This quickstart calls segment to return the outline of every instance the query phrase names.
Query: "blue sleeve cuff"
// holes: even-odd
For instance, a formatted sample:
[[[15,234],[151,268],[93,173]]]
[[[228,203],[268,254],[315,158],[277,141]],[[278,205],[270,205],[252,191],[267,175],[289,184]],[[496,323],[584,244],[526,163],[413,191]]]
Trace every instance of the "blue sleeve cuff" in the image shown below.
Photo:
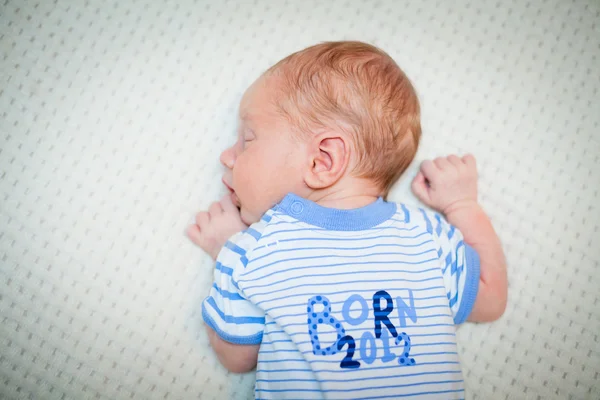
[[[263,332],[260,332],[253,335],[247,336],[238,336],[232,335],[220,329],[216,323],[206,310],[206,305],[204,301],[202,304],[202,315],[204,320],[207,325],[217,333],[219,337],[228,342],[233,344],[244,345],[254,345],[262,343]]]
[[[479,286],[480,274],[480,259],[476,251],[472,247],[465,243],[465,257],[466,279],[463,291],[461,303],[459,309],[454,318],[454,323],[458,325],[466,321],[472,310],[477,296]]]

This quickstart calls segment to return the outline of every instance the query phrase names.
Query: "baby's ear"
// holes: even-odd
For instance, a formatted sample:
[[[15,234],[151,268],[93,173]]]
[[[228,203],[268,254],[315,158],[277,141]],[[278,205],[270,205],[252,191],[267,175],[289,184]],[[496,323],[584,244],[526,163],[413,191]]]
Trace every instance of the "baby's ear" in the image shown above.
[[[311,188],[315,190],[322,189],[329,187],[336,183],[344,174],[348,166],[350,155],[349,141],[342,135],[336,132],[324,132],[318,134],[311,139],[309,155],[309,159],[310,167],[306,173],[305,178],[305,183]]]

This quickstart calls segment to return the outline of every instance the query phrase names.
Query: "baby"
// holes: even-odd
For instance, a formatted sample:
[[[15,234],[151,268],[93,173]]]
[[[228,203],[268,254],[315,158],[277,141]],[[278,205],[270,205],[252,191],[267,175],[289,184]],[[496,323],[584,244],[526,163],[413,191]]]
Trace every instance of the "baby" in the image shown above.
[[[241,373],[257,367],[255,398],[337,399],[430,398],[459,399],[465,395],[455,336],[456,326],[467,320],[479,322],[493,321],[504,313],[507,295],[506,266],[501,244],[477,198],[477,171],[473,156],[451,156],[423,162],[412,184],[413,192],[434,212],[384,200],[391,186],[413,161],[421,135],[419,102],[410,81],[388,54],[373,46],[358,42],[334,42],[315,45],[287,57],[268,70],[247,90],[240,104],[240,122],[237,142],[220,156],[226,170],[223,181],[231,193],[199,215],[187,232],[191,240],[216,259],[215,281],[201,308],[212,346],[222,364],[231,371]]]

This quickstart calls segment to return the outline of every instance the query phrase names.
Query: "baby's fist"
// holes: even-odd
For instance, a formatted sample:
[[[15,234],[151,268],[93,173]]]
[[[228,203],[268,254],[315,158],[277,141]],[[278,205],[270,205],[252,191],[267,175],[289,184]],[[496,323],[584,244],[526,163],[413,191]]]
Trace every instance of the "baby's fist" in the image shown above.
[[[454,155],[446,157],[437,158],[433,161],[427,160],[422,163],[419,172],[412,183],[412,189],[415,194],[423,203],[444,214],[446,214],[456,207],[477,203],[477,171],[475,158],[471,155],[467,155],[461,158]]]
[[[247,226],[242,220],[239,211],[232,201],[230,195],[226,195],[220,202],[214,202],[207,212],[201,212],[196,215],[196,223],[189,226],[186,232],[191,241],[200,247],[214,259],[216,259],[222,247],[231,236],[247,228]]]

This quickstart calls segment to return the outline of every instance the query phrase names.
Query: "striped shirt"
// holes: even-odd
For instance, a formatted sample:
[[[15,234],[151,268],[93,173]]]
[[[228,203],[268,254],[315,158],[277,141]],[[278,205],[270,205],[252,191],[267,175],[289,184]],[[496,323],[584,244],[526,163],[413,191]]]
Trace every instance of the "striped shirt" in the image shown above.
[[[260,344],[256,377],[255,397],[262,399],[328,399],[465,398],[464,385],[456,346],[455,325],[465,321],[473,307],[479,283],[479,259],[475,251],[463,241],[463,235],[435,212],[379,200],[362,208],[351,210],[325,208],[290,193],[257,223],[232,237],[223,248],[217,259],[214,283],[202,306],[204,321],[223,339],[234,344],[251,345]]]

